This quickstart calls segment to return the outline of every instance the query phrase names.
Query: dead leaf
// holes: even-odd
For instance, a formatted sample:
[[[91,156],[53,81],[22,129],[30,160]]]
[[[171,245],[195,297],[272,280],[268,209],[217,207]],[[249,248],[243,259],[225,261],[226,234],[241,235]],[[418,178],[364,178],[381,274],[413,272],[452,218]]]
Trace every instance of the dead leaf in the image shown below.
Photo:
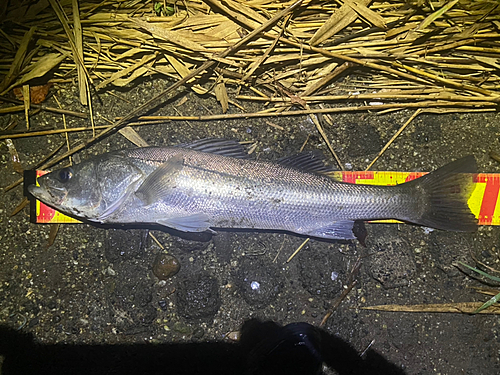
[[[59,223],[55,224],[51,224],[50,227],[50,231],[47,246],[47,248],[53,245],[55,241],[60,225]]]
[[[372,310],[396,312],[419,312],[450,313],[457,313],[472,314],[484,304],[480,302],[465,302],[463,303],[455,303],[433,304],[402,305],[382,305],[362,307],[365,310]],[[500,304],[496,304],[486,309],[479,312],[479,314],[500,314]]]
[[[50,83],[46,83],[48,84],[35,86],[30,86],[30,98],[32,104],[39,104],[43,102],[46,98],[48,94],[50,87],[54,84]],[[20,87],[16,87],[12,90],[17,99],[24,100],[24,96]]]
[[[223,80],[221,79],[216,84],[214,89],[217,100],[219,101],[222,107],[223,113],[226,113],[228,108],[228,96],[226,88]]]
[[[150,23],[132,18],[130,20],[143,28],[148,31],[156,37],[160,39],[180,46],[189,50],[200,52],[208,52],[204,47],[193,41],[186,38],[186,34],[182,35],[181,33],[174,31],[169,30],[164,27],[160,24],[154,23]]]
[[[387,28],[384,18],[379,14],[371,10],[363,4],[355,1],[350,1],[352,2],[347,3],[351,8],[363,18],[374,26],[385,29]]]
[[[334,12],[328,20],[321,26],[310,40],[309,43],[313,46],[317,45],[321,43],[327,39],[335,35],[353,22],[358,18],[358,14],[348,4],[350,0],[346,0],[342,6]],[[357,3],[364,6],[368,6],[372,0],[361,0]]]
[[[434,12],[424,19],[417,29],[418,30],[422,30],[427,28],[431,24],[438,18],[442,16],[455,5],[458,1],[459,0],[455,0],[447,4],[438,10]]]
[[[137,70],[145,64],[156,58],[156,53],[151,55],[144,55],[141,60],[134,64],[113,74],[107,79],[102,82],[96,86],[96,91],[111,83],[116,85],[116,81],[117,81],[122,77],[127,75]]]
[[[44,75],[55,67],[62,62],[65,58],[65,56],[58,53],[52,53],[46,55],[42,57],[36,62],[31,65],[26,69],[22,70],[27,72],[17,81],[7,89],[3,93],[10,91],[14,87],[19,86],[27,82],[32,79],[40,77]]]
[[[127,139],[135,145],[139,147],[146,147],[150,145],[133,129],[129,126],[128,126],[119,130],[118,132]]]
[[[12,82],[18,75],[22,65],[23,65],[28,47],[36,28],[32,27],[24,36],[21,42],[17,52],[11,65],[9,71],[0,84],[0,95],[3,95],[7,92],[12,88],[8,86],[12,83]],[[5,88],[9,87],[8,89]]]
[[[165,55],[165,56],[169,62],[178,74],[183,78],[187,76],[191,73],[190,69],[182,62],[173,56],[169,55]],[[194,85],[190,87],[198,94],[203,95],[207,93],[207,90],[203,88],[199,85]],[[194,80],[189,80],[188,83],[192,82]]]

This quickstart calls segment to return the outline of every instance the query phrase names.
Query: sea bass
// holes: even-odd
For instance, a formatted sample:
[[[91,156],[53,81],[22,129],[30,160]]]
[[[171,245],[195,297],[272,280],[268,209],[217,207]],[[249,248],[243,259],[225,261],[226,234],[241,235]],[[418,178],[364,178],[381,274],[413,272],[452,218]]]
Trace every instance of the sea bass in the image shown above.
[[[394,219],[434,228],[457,231],[476,231],[478,222],[468,207],[467,202],[475,187],[471,173],[476,173],[476,163],[473,156],[462,158],[413,181],[394,186],[356,185],[337,181],[324,174],[327,169],[322,160],[314,152],[304,153],[275,162],[252,160],[238,142],[224,139],[207,139],[172,147],[144,147],[107,153],[88,159],[77,165],[54,171],[38,178],[39,186],[29,185],[30,193],[43,202],[67,214],[99,223],[147,223],[158,224],[186,232],[199,232],[221,228],[242,228],[287,231],[309,236],[330,239],[354,239],[353,222],[381,219]]]

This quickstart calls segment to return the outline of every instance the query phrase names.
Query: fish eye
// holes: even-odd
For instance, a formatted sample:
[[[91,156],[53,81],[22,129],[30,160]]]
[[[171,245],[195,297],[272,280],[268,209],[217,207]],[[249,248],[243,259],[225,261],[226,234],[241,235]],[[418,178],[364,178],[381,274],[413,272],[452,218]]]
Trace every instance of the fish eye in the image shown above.
[[[61,169],[58,174],[58,178],[60,182],[65,183],[70,180],[73,174],[73,172],[72,168],[68,167],[68,168]]]

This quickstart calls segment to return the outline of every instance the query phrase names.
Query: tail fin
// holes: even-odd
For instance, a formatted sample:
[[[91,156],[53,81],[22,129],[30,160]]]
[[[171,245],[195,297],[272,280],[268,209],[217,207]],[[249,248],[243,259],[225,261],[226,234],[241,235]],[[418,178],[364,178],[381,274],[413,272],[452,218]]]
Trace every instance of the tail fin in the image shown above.
[[[417,224],[434,228],[453,231],[473,232],[477,230],[477,220],[467,204],[468,200],[475,189],[474,176],[473,174],[477,172],[477,165],[474,157],[471,155],[450,163],[422,177],[407,183],[406,185],[423,196],[422,206],[415,210],[420,213],[420,217],[410,220]]]

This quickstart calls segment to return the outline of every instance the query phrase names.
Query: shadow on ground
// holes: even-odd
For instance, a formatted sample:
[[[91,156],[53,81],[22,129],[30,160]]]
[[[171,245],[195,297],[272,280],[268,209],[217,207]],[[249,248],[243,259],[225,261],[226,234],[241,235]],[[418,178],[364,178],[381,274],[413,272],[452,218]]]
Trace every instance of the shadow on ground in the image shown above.
[[[258,375],[273,374],[322,374],[322,363],[341,374],[383,374],[388,375],[405,373],[373,350],[369,350],[361,357],[348,342],[306,323],[295,323],[282,327],[273,322],[261,322],[257,320],[249,320],[243,324],[240,342],[211,342],[176,344],[87,345],[57,344],[51,345],[35,343],[32,334],[27,334],[2,326],[0,330],[0,354],[4,357],[0,372],[4,375],[45,374],[109,374],[233,374]]]

